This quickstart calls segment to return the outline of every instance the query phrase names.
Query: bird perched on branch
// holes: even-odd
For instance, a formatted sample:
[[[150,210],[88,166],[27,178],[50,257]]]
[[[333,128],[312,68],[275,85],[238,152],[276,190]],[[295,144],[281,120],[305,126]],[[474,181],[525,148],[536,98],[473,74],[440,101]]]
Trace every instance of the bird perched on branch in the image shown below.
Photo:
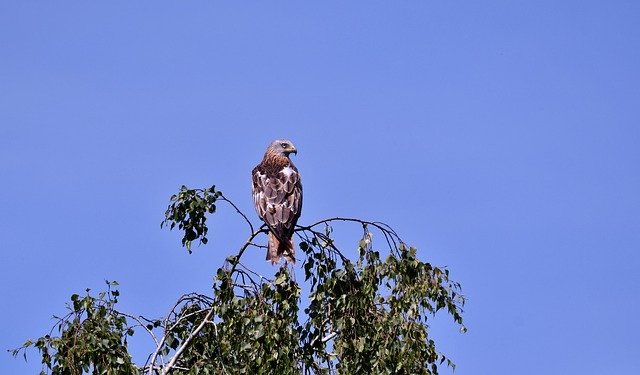
[[[268,240],[268,248],[266,258],[274,264],[278,263],[283,256],[288,263],[295,264],[295,254],[293,238],[294,228],[301,213],[302,199],[302,187],[299,172],[289,158],[290,153],[297,154],[297,150],[290,140],[275,140],[268,147],[261,162],[252,170],[253,194],[254,204],[259,217],[269,226]]]

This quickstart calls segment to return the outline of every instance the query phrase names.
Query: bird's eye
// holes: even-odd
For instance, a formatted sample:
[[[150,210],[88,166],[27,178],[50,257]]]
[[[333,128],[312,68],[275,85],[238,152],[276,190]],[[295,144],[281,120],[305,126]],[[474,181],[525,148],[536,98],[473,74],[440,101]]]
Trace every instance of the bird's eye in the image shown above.
[[[281,147],[286,148],[288,147],[288,144],[286,143],[281,143]]]

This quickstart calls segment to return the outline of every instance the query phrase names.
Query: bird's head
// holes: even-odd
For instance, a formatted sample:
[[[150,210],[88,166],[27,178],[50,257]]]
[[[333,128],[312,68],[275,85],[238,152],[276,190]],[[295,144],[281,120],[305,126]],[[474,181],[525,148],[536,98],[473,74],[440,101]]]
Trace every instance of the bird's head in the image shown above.
[[[283,155],[288,157],[290,153],[297,154],[297,150],[291,141],[287,140],[278,139],[273,141],[269,147],[272,152]]]

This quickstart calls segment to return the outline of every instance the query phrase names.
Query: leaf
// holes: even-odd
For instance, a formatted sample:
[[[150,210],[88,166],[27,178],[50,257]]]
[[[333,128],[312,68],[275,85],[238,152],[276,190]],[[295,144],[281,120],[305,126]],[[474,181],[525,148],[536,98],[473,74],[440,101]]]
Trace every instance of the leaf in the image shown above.
[[[287,277],[286,273],[283,272],[278,275],[275,281],[276,286],[277,285],[281,285],[285,283],[287,278]]]
[[[254,338],[257,339],[258,339],[264,336],[264,330],[262,326],[258,326],[256,330],[254,332]]]

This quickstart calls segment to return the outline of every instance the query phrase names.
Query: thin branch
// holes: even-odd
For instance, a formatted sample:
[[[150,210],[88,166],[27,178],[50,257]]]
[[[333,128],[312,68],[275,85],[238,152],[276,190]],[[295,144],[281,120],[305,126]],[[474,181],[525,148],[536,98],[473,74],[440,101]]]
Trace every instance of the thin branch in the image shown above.
[[[343,255],[341,251],[335,246],[334,241],[334,240],[330,238],[330,237],[323,233],[312,230],[310,230],[316,237],[321,239],[325,243],[324,247],[328,247],[332,249],[334,252],[338,254],[343,262],[347,261],[348,259],[347,257]]]
[[[141,320],[141,319],[148,320],[142,317],[138,317],[124,313],[120,312],[120,314],[124,316],[132,319],[138,322],[139,326],[143,327],[149,334],[157,345],[159,345],[159,343],[155,335]]]
[[[307,226],[296,225],[296,231],[314,231],[313,228],[324,223],[326,225],[331,222],[335,221],[354,222],[374,227],[382,232],[387,242],[390,249],[397,250],[399,244],[404,243],[399,236],[388,224],[381,222],[361,220],[361,219],[342,217],[335,217],[327,219],[321,220]]]
[[[265,280],[269,282],[273,282],[273,280],[266,277],[254,271],[242,263],[238,260],[238,264],[247,272],[251,273],[257,276],[262,280]]]
[[[208,308],[204,308],[197,311],[184,315],[180,316],[171,327],[169,330],[170,331],[171,331],[177,327],[179,323],[188,318],[199,314],[203,312],[208,310]]]
[[[198,300],[202,303],[207,303],[212,304],[214,300],[209,297],[201,294],[193,293],[189,293],[181,296],[169,311],[167,315],[163,321],[164,334],[161,339],[157,344],[156,350],[151,354],[145,364],[145,368],[149,368],[148,374],[151,375],[153,374],[153,370],[158,356],[160,356],[163,366],[164,364],[164,356],[160,354],[166,340],[167,335],[166,332],[168,332],[175,328],[175,323],[172,327],[168,328],[169,321],[172,315],[177,315],[175,312],[176,308],[186,301]]]
[[[323,338],[321,340],[322,343],[326,343],[326,342],[331,340],[337,336],[338,334],[337,332],[333,332]]]
[[[264,245],[260,245],[253,243],[252,243],[249,245],[257,248],[269,249],[268,248],[268,246]]]
[[[163,368],[161,374],[164,375],[168,374],[175,366],[177,361],[180,357],[183,352],[187,347],[193,338],[203,329],[205,325],[211,318],[216,308],[212,307],[207,313],[207,314],[203,320],[198,326],[197,328],[193,330],[189,336],[185,339],[183,343],[176,351],[175,355],[171,359],[169,363]]]
[[[255,232],[254,228],[252,224],[246,215],[241,211],[239,209],[232,201],[228,199],[221,193],[220,192],[219,200],[222,200],[226,202],[232,206],[236,211],[236,212],[242,216],[249,226],[251,233]]]
[[[158,344],[155,350],[147,361],[149,370],[148,375],[152,375],[155,367],[155,362],[166,340],[166,333],[165,333]],[[164,363],[164,359],[162,359],[163,365]],[[145,364],[145,367],[147,367],[147,364]]]

